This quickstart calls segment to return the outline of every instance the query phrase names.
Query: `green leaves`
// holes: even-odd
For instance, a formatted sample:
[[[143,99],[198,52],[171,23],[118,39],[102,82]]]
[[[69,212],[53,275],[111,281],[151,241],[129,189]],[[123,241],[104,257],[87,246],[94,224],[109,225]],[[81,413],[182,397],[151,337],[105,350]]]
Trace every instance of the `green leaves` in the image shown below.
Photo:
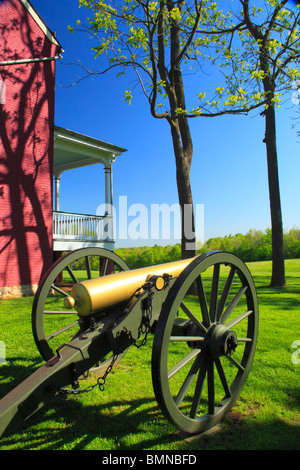
[[[132,27],[129,30],[129,36],[127,39],[127,43],[134,48],[137,48],[142,47],[145,51],[147,50],[148,38],[143,28],[139,27],[135,29],[136,28]]]
[[[241,0],[235,6],[234,15],[229,6],[221,10],[218,3],[210,0],[162,1],[135,0],[111,1],[79,0],[79,6],[88,9],[87,27],[96,39],[92,49],[95,53],[95,57],[108,60],[108,69],[119,66],[118,75],[125,74],[129,66],[136,72],[139,84],[151,107],[152,114],[161,117],[184,114],[190,116],[245,110],[262,105],[279,104],[279,95],[291,86],[293,81],[300,79],[299,62],[300,57],[299,10],[286,8],[286,0],[281,3],[276,0],[261,0],[250,6],[248,0]],[[196,107],[189,111],[177,101],[174,78],[177,66],[182,73],[203,67],[206,62],[211,69],[215,84],[195,96]],[[132,92],[127,91],[124,96],[126,102],[131,103]],[[159,108],[168,106],[168,112],[160,115]],[[69,32],[75,31],[76,27],[69,25]],[[159,103],[158,96],[163,99]],[[78,22],[77,27],[83,26]],[[265,89],[268,83],[269,90]]]
[[[250,75],[250,78],[254,78],[258,80],[261,80],[265,78],[267,74],[262,70],[253,70]]]
[[[132,99],[132,91],[128,91],[126,90],[124,94],[124,96],[125,102],[127,102],[130,106]]]
[[[229,29],[229,24],[226,19],[227,30],[215,41],[215,52],[210,54],[213,58],[213,63],[219,66],[224,79],[225,88],[221,94],[219,86],[216,90],[219,101],[216,110],[234,111],[239,108],[249,110],[258,106],[279,106],[281,101],[280,96],[290,90],[293,82],[300,78],[299,62],[300,56],[300,44],[299,25],[300,15],[299,10],[287,8],[287,1],[268,0],[256,2],[256,6],[251,6],[249,0],[240,0],[242,7],[241,12],[235,11],[238,27]],[[212,25],[207,31],[212,37],[215,33],[215,29]],[[206,102],[206,109],[211,113],[211,108],[213,101]]]
[[[173,20],[180,21],[181,19],[181,13],[178,7],[173,7],[169,14],[171,19]]]

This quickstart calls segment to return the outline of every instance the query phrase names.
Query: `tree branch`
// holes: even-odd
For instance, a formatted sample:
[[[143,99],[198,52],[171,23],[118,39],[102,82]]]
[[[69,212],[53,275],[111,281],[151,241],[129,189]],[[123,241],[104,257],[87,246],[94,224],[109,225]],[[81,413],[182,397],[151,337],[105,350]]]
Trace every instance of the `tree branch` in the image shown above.
[[[250,111],[257,109],[265,104],[265,103],[266,102],[262,101],[246,108],[241,108],[225,110],[219,111],[214,113],[212,112],[206,112],[202,113],[200,110],[199,113],[190,113],[186,114],[187,119],[188,118],[203,117],[209,117],[211,118],[229,114],[232,115],[248,115]]]

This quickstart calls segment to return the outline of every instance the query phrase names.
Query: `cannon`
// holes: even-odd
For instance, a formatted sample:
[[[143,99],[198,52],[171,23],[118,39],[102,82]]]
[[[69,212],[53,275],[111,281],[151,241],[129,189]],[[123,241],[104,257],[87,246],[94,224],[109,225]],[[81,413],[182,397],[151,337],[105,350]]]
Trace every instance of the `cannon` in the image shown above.
[[[60,393],[76,393],[88,391],[96,385],[103,389],[105,381],[114,364],[122,358],[130,346],[144,344],[149,334],[153,334],[152,359],[152,380],[155,397],[162,411],[175,427],[188,434],[197,434],[206,431],[221,421],[237,400],[244,386],[250,371],[256,347],[258,331],[258,304],[254,282],[248,269],[241,259],[231,253],[219,251],[205,253],[190,259],[131,270],[123,260],[113,252],[100,248],[83,248],[69,253],[57,260],[41,280],[33,302],[32,315],[32,329],[36,345],[45,363],[24,381],[0,400],[0,436],[8,433],[25,422],[52,397]],[[95,384],[81,391],[78,380],[89,370],[95,373]]]

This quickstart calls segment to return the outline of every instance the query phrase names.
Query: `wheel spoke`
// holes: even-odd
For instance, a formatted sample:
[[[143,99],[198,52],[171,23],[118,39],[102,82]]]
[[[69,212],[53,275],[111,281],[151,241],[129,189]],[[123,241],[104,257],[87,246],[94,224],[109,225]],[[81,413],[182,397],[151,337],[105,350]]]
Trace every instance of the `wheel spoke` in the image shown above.
[[[79,320],[72,322],[71,324],[67,325],[60,329],[55,332],[51,333],[50,335],[46,336],[46,340],[48,341],[53,338],[63,333],[71,328],[75,326],[79,323]]]
[[[206,359],[205,354],[201,354],[201,360],[199,372],[197,380],[197,382],[194,395],[190,412],[190,418],[195,419],[196,415],[199,405],[202,393],[204,383],[207,369],[207,365],[205,361]]]
[[[207,331],[205,327],[198,319],[184,302],[181,302],[180,306],[184,312],[190,319],[194,324],[196,326],[202,331],[206,333]]]
[[[65,296],[65,297],[69,297],[67,296],[71,297],[70,296],[70,294],[69,294],[56,286],[54,285],[56,284],[52,284],[51,287],[52,289]]]
[[[211,322],[214,323],[216,320],[216,314],[218,295],[219,280],[220,268],[220,264],[215,264],[214,266],[212,284],[211,288],[210,305],[210,309],[209,313]]]
[[[106,258],[104,263],[102,264],[100,272],[100,277],[103,276],[105,276],[107,271],[108,263],[108,258]]]
[[[243,295],[246,291],[248,287],[249,286],[242,286],[237,293],[225,311],[221,316],[220,321],[221,322],[224,324],[232,312],[239,302]]]
[[[253,339],[251,338],[246,337],[248,338],[237,338],[237,342],[253,342]]]
[[[231,392],[226,378],[222,364],[219,358],[217,358],[215,362],[218,373],[224,390],[226,397],[227,398],[229,398],[231,396]]]
[[[48,311],[44,311],[43,314],[61,315],[70,315],[70,314],[74,315],[74,314],[78,315],[77,311],[69,311],[71,310],[66,311],[62,311],[46,310]]]
[[[197,292],[203,319],[204,324],[208,326],[210,325],[210,320],[208,310],[207,302],[202,279],[201,275],[197,277],[196,282]]]
[[[217,315],[216,320],[219,321],[225,306],[226,301],[228,297],[232,284],[234,276],[236,272],[236,268],[232,267],[230,271],[223,290],[218,306],[217,311]]]
[[[196,375],[200,365],[201,361],[201,357],[202,356],[198,355],[192,366],[189,371],[189,372],[182,385],[175,399],[175,402],[177,406],[179,406],[186,395]]]
[[[73,280],[74,283],[77,283],[78,281],[74,273],[69,265],[67,265],[66,268],[69,274]]]
[[[231,328],[246,318],[254,312],[252,310],[248,310],[238,316],[234,319],[229,322],[226,326],[229,330]]]
[[[215,400],[215,396],[214,375],[214,363],[212,359],[211,358],[208,362],[207,376],[208,386],[208,413],[212,415],[214,414]]]
[[[92,278],[91,269],[89,258],[88,256],[85,256],[86,268],[87,274],[87,278],[90,279]]]
[[[205,338],[200,336],[171,336],[170,338],[170,342],[197,342],[201,341],[201,342],[205,340]]]
[[[201,350],[196,348],[191,351],[185,356],[176,364],[168,371],[168,379],[172,378],[173,376],[194,358],[199,354]]]
[[[225,356],[231,363],[241,371],[244,372],[244,367],[239,363],[231,356]]]

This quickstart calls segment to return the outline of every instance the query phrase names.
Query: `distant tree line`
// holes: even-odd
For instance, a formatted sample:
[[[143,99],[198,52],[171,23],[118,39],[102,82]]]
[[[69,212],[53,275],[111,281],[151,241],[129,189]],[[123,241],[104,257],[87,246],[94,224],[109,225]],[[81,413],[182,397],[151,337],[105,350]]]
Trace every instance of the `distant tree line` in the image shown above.
[[[181,258],[181,247],[180,243],[175,245],[161,246],[155,245],[152,247],[146,246],[142,247],[130,248],[126,248],[116,249],[115,251],[128,265],[131,269],[135,269],[143,267],[150,266],[180,260]]]
[[[210,251],[218,250],[230,252],[240,257],[244,262],[257,261],[264,261],[272,259],[272,232],[270,228],[265,231],[252,229],[244,235],[240,233],[223,237],[210,238],[197,250],[197,254],[201,254]],[[172,246],[160,246],[156,245],[152,247],[147,246],[132,248],[121,248],[114,250],[128,265],[132,269],[180,260],[181,258],[181,245],[177,244]],[[285,259],[300,258],[300,230],[294,228],[283,234],[284,244],[284,255]]]

